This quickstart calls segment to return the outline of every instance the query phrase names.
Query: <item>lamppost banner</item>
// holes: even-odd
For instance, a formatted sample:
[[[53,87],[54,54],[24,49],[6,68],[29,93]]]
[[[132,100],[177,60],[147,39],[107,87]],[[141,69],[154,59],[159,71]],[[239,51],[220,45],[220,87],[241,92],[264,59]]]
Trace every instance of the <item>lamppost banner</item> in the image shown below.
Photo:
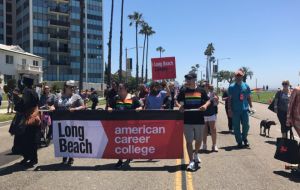
[[[54,112],[52,117],[53,121],[53,139],[56,158],[57,157],[92,158],[125,159],[173,159],[182,158],[183,152],[183,114],[178,111],[166,111],[162,110],[144,111],[92,111],[88,110],[86,111],[74,111],[76,112],[62,111]]]
[[[175,79],[176,77],[176,68],[175,57],[165,57],[163,58],[153,58],[151,59],[152,65],[152,79],[154,80],[171,79]]]

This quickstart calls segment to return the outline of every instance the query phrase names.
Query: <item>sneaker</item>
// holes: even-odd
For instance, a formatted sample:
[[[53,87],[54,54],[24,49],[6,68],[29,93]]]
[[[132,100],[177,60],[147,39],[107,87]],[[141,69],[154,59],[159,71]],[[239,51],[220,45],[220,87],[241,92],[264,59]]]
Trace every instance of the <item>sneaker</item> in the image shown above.
[[[121,168],[123,165],[123,161],[122,160],[118,160],[118,161],[115,166],[115,168]]]
[[[238,143],[237,148],[239,149],[243,148],[243,147],[242,143]]]
[[[245,140],[244,141],[244,145],[245,147],[249,147],[250,145],[247,139]]]
[[[30,168],[34,167],[34,165],[35,165],[39,162],[36,160],[30,160],[30,162],[26,163],[26,166]]]
[[[72,166],[74,162],[74,159],[73,158],[69,158],[68,163],[66,163],[70,166]]]
[[[27,159],[23,159],[23,160],[18,163],[18,164],[22,165],[26,165],[29,160]]]
[[[202,150],[205,151],[207,150],[207,145],[205,144],[202,145]]]
[[[218,152],[218,148],[217,145],[213,145],[212,148],[213,153],[214,152]]]
[[[198,153],[194,153],[194,157],[193,155],[194,158],[194,162],[197,163],[201,163],[200,154]]]
[[[187,171],[195,171],[196,170],[196,166],[194,161],[191,161],[187,167]]]
[[[67,159],[68,158],[64,157],[63,158],[62,164],[66,165],[68,162],[67,163]]]

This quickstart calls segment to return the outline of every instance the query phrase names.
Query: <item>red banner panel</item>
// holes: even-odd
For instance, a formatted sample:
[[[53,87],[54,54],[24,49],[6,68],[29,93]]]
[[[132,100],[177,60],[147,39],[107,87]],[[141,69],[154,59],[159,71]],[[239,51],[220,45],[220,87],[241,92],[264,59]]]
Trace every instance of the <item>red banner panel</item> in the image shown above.
[[[102,124],[106,133],[108,137],[109,141],[103,155],[103,158],[135,159],[167,159],[182,158],[182,148],[183,136],[182,125],[183,125],[182,121],[170,120],[162,120],[158,121],[152,120],[129,120],[125,121],[102,121]]]
[[[166,57],[162,58],[153,58],[151,59],[152,65],[152,80],[172,79],[174,79],[176,78],[176,64],[175,57]]]

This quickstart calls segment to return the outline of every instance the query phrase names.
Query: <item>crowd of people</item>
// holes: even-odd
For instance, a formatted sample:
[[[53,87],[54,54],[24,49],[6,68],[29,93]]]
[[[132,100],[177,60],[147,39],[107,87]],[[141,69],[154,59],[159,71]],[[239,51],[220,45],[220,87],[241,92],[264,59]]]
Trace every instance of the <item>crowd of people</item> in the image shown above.
[[[217,126],[216,126],[218,111],[219,97],[214,88],[208,81],[202,81],[199,85],[196,73],[189,73],[185,75],[185,82],[181,87],[177,86],[171,81],[151,82],[151,85],[140,84],[134,93],[130,93],[126,83],[122,83],[112,82],[112,86],[105,93],[106,104],[104,109],[108,111],[113,110],[170,110],[177,109],[184,114],[184,133],[188,155],[190,161],[186,170],[195,171],[201,162],[200,155],[200,150],[207,151],[207,138],[210,134],[212,141],[211,151],[215,152],[219,151],[217,144]],[[14,143],[21,145],[20,152],[24,158],[21,162],[22,165],[33,166],[38,162],[37,154],[38,140],[38,127],[41,122],[40,115],[36,114],[38,108],[47,107],[50,111],[59,110],[79,111],[87,109],[87,102],[92,101],[91,109],[96,109],[98,102],[98,96],[95,89],[87,90],[81,93],[76,93],[76,85],[74,81],[66,81],[63,89],[61,93],[55,94],[50,92],[50,88],[46,85],[42,86],[42,93],[39,98],[38,94],[33,88],[33,79],[24,75],[23,80],[25,87],[22,93],[22,97],[19,96],[20,92],[17,90],[12,91],[12,101],[14,105],[14,110],[19,114],[25,116],[27,126],[20,135],[16,132],[11,132],[16,136],[22,136],[18,139],[24,143]],[[238,70],[235,74],[235,82],[231,84],[227,90],[223,89],[223,93],[222,100],[225,101],[225,108],[228,120],[228,131],[234,134],[238,149],[251,146],[248,140],[249,122],[249,111],[253,108],[250,87],[243,80],[244,74],[242,70]],[[275,110],[281,125],[282,136],[287,137],[287,131],[293,126],[300,137],[300,88],[295,88],[292,92],[289,88],[289,81],[283,81],[283,86],[282,90],[278,91],[275,97]],[[119,159],[114,167],[120,168],[127,164],[129,164],[131,160],[124,161]],[[74,159],[65,157],[62,161],[63,164],[70,165],[74,164]],[[53,134],[51,128],[49,135]],[[15,125],[19,122],[13,122]]]

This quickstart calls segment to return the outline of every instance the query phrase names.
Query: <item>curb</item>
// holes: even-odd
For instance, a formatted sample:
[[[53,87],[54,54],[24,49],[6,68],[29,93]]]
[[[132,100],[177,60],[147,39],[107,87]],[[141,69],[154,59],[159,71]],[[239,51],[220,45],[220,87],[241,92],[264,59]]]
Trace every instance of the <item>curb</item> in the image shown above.
[[[9,120],[9,121],[0,122],[0,127],[7,126],[5,125],[10,125],[12,121],[13,120]]]

